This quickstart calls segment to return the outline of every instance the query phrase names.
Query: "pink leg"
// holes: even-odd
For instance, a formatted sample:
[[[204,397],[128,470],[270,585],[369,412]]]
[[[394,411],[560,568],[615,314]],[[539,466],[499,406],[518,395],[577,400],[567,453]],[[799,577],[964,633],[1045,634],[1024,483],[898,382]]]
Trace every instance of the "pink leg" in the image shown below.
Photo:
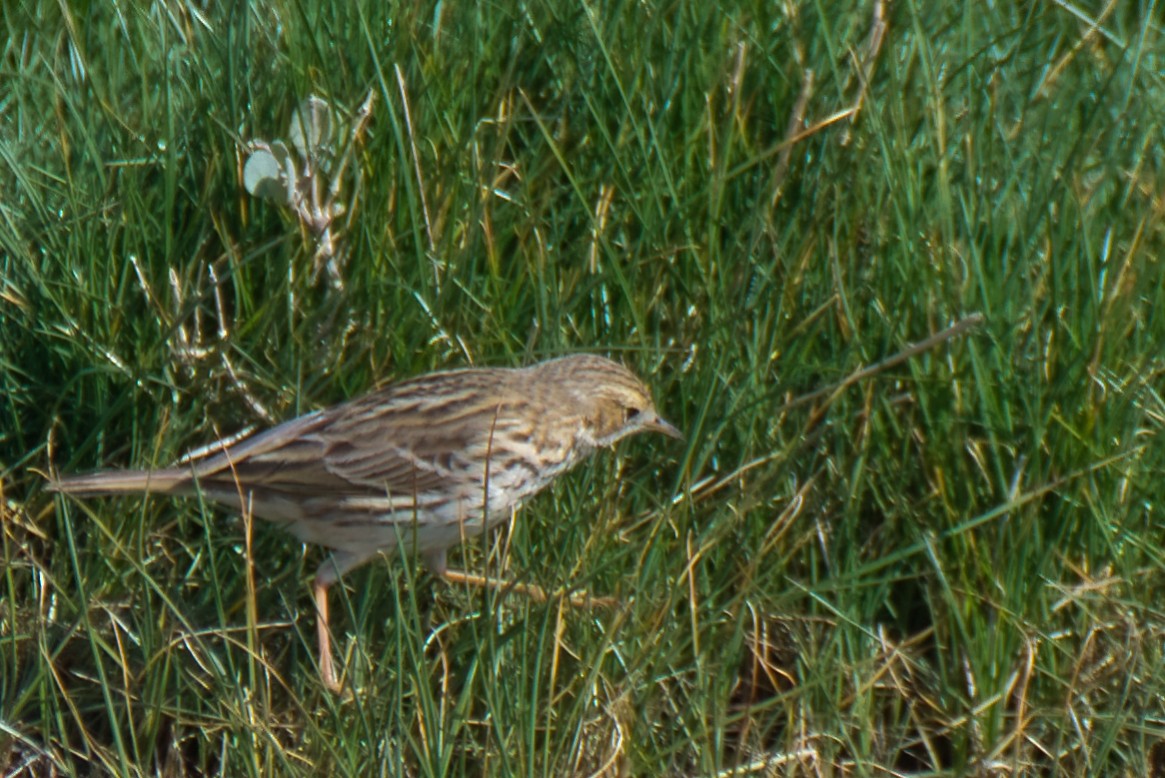
[[[458,583],[486,588],[490,588],[505,592],[515,592],[538,602],[545,602],[551,597],[538,585],[512,582],[457,570],[446,569],[439,575],[450,583]],[[576,607],[594,607],[609,608],[616,607],[620,602],[614,597],[593,597],[584,592],[577,592],[566,597],[566,603]]]
[[[330,641],[330,631],[328,623],[328,589],[329,583],[321,580],[321,576],[317,576],[316,580],[313,584],[313,591],[317,620],[318,650],[318,659],[321,679],[325,687],[335,693],[340,693],[341,687],[336,679]]]
[[[317,619],[318,660],[321,680],[325,687],[335,693],[340,692],[342,687],[336,675],[332,654],[329,618],[328,588],[346,572],[363,563],[376,553],[375,550],[365,555],[357,555],[345,552],[336,551],[320,565],[313,583],[313,597]]]

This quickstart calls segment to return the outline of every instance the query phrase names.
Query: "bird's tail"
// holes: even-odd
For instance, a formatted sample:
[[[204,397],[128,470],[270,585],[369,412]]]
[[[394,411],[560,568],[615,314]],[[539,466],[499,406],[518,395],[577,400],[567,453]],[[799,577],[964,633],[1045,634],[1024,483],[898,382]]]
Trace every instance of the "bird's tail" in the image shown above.
[[[175,468],[150,471],[144,470],[111,470],[79,475],[68,476],[51,481],[48,488],[52,491],[82,496],[137,493],[171,494],[182,492],[184,487],[188,488],[191,481],[190,471]]]

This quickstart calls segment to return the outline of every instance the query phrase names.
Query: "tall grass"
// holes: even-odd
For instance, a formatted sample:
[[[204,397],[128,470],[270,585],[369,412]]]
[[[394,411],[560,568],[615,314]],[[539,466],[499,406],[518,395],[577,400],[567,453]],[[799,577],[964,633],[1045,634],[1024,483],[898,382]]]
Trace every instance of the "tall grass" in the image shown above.
[[[412,3],[76,4],[18,0],[7,7],[0,74],[0,762],[8,775],[362,775],[1145,774],[1162,760],[1162,445],[1162,222],[1165,41],[1155,3],[761,3],[426,5]],[[455,563],[519,580],[618,598],[616,609],[582,609],[433,582],[413,560],[391,559],[346,576],[333,621],[351,695],[334,697],[318,683],[308,580],[322,552],[197,500],[53,498],[43,490],[47,472],[164,464],[217,437],[335,403],[385,381],[448,366],[522,363],[577,350],[615,355],[644,375],[687,441],[633,440],[573,473],[523,509],[510,529],[458,551]],[[247,142],[282,137],[300,100],[316,93],[350,116],[370,91],[376,102],[343,181],[334,272],[314,263],[315,239],[288,210],[249,197],[242,184]],[[978,311],[984,324],[854,380],[846,379]]]

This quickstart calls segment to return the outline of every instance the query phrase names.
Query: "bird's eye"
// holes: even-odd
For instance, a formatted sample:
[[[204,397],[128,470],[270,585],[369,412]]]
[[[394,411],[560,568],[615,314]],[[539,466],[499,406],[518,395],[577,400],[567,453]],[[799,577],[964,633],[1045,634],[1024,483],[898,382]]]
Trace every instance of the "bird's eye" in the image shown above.
[[[637,418],[641,412],[641,410],[637,408],[625,408],[625,422],[629,422]]]

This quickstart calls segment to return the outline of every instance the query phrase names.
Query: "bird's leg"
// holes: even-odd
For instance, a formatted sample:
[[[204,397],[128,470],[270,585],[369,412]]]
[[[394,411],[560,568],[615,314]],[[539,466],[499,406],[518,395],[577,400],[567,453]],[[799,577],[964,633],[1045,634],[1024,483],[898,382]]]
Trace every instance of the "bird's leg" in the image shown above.
[[[374,548],[371,552],[359,554],[346,551],[335,551],[320,564],[313,582],[313,597],[317,620],[318,658],[321,681],[331,692],[339,693],[342,687],[336,675],[333,661],[329,623],[328,589],[334,583],[339,580],[344,573],[362,564],[377,553]]]
[[[330,632],[328,622],[328,590],[329,582],[321,580],[323,576],[318,574],[313,585],[313,595],[316,609],[318,644],[318,660],[321,679],[325,687],[335,693],[340,693],[341,687],[336,679],[331,648]]]
[[[429,570],[449,583],[457,583],[493,589],[504,592],[515,592],[530,598],[536,602],[546,602],[550,597],[545,590],[536,585],[504,580],[467,572],[447,569],[445,550],[428,553],[422,558]],[[565,598],[569,604],[579,607],[596,607],[611,608],[618,605],[618,599],[607,597],[593,597],[584,592],[577,592]]]

